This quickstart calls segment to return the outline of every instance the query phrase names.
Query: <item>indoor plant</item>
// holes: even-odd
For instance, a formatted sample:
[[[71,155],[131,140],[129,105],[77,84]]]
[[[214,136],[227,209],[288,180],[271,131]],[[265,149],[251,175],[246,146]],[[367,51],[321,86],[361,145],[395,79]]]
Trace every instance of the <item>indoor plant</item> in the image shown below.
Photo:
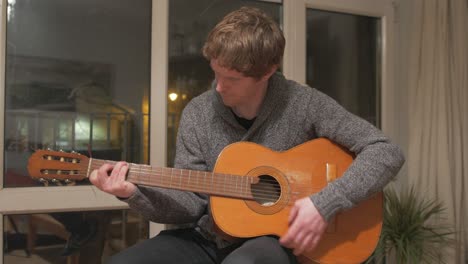
[[[443,262],[442,258],[443,248],[453,243],[452,239],[453,229],[447,225],[435,220],[443,220],[444,211],[445,209],[442,203],[434,199],[419,196],[413,187],[404,189],[398,194],[393,187],[388,187],[384,192],[385,201],[384,208],[383,226],[379,243],[373,255],[368,261],[369,264],[374,262],[381,263],[385,260],[386,256],[392,256],[396,263],[402,264],[411,263],[438,263]]]

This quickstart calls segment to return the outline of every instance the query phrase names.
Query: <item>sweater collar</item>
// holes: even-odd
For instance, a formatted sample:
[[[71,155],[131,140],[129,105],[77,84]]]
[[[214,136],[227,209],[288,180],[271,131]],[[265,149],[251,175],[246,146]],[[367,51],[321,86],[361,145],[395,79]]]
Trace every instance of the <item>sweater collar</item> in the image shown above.
[[[257,116],[255,121],[252,126],[243,137],[243,140],[247,140],[263,123],[270,115],[275,107],[277,105],[281,102],[285,89],[281,89],[286,86],[286,80],[281,72],[277,72],[270,77],[266,94],[260,108],[259,114]],[[216,85],[216,81],[213,81],[212,87],[214,91],[215,96],[215,100],[213,100],[215,110],[223,119],[235,127],[240,129],[244,129],[236,120],[233,113],[229,107],[225,106],[220,95],[215,89]]]

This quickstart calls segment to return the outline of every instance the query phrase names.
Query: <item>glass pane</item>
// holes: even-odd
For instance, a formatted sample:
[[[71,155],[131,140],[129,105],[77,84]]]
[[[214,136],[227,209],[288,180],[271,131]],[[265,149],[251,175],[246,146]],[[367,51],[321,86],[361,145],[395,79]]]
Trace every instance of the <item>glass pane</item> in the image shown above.
[[[120,210],[111,211],[69,212],[20,215],[10,215],[4,216],[4,257],[4,264],[35,263],[105,263],[108,257],[131,245],[148,238],[148,223],[132,211]]]
[[[262,9],[276,20],[281,25],[282,9],[281,1],[270,1],[226,0],[213,1],[209,0],[190,1],[182,0],[171,0],[169,8],[169,72],[168,105],[168,165],[172,167],[175,154],[175,143],[179,119],[182,110],[191,99],[209,89],[214,77],[208,61],[205,60],[201,52],[202,47],[209,32],[226,14],[243,6],[253,6]]]
[[[85,155],[99,158],[144,163],[148,162],[148,122],[150,75],[151,0],[96,0],[92,1],[56,0],[31,1],[27,0],[8,0],[6,65],[5,128],[5,156],[4,187],[39,186],[28,176],[27,161],[34,150],[48,148],[67,151],[73,150]]]
[[[380,83],[379,79],[380,65],[380,51],[378,45],[380,19],[370,17],[324,11],[312,9],[307,9],[307,84],[324,92],[333,98],[350,111],[369,121],[375,125],[379,125],[380,107],[379,99]]]

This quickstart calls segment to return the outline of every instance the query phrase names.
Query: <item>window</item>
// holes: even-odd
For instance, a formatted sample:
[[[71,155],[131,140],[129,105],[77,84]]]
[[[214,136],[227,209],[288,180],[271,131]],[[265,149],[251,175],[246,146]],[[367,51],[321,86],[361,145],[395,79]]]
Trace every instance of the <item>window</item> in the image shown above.
[[[376,125],[380,125],[380,54],[378,43],[380,23],[378,18],[313,9],[308,8],[306,13],[307,29],[307,84],[324,92],[336,100],[348,110],[357,115]]]
[[[43,184],[28,177],[28,159],[35,150],[50,148],[54,150],[73,151],[96,158],[141,163],[149,163],[149,111],[151,48],[152,0],[117,0],[79,1],[43,0],[39,1],[17,0],[8,0],[6,22],[6,40],[5,73],[4,146],[3,188],[0,193],[5,196],[13,190],[18,191],[25,190],[21,200],[17,200],[6,210],[0,206],[3,221],[4,247],[4,258],[6,263],[19,263],[22,259],[14,257],[24,251],[31,262],[42,260],[46,263],[62,263],[66,257],[61,255],[69,238],[76,238],[87,243],[78,245],[73,254],[80,252],[85,263],[100,262],[108,256],[148,236],[148,223],[137,214],[126,210],[96,211],[96,207],[120,209],[125,207],[112,197],[112,205],[90,188],[69,187],[62,178],[55,184],[49,180],[49,186],[58,186],[41,191]],[[68,200],[87,196],[81,194],[87,192],[96,197],[95,202],[73,201],[86,211],[63,212]],[[60,199],[39,202],[51,193],[59,193]],[[88,243],[94,243],[93,252],[89,251]],[[89,185],[85,180],[75,185]],[[21,205],[30,205],[25,210]]]

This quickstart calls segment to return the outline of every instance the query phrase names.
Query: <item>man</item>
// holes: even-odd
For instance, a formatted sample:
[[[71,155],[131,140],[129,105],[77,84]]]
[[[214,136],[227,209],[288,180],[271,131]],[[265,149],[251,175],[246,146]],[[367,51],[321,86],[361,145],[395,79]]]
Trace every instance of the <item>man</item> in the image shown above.
[[[316,90],[285,79],[277,70],[281,62],[284,50],[285,40],[277,24],[269,17],[258,9],[245,7],[228,14],[210,33],[203,49],[204,54],[215,74],[213,88],[192,100],[183,111],[177,141],[175,167],[196,170],[211,171],[221,150],[229,144],[239,141],[251,141],[281,152],[315,138],[325,137],[344,146],[357,155],[353,163],[341,178],[333,182],[317,194],[297,200],[292,208],[288,232],[279,239],[272,236],[266,236],[233,242],[224,240],[215,232],[209,210],[208,197],[202,194],[134,185],[124,180],[128,169],[126,162],[119,162],[114,166],[106,164],[92,174],[89,180],[99,188],[120,198],[151,221],[174,224],[193,224],[193,228],[164,231],[157,236],[134,246],[114,256],[110,263],[221,263],[225,264],[242,263],[296,263],[296,257],[306,250],[316,247],[330,220],[338,211],[350,208],[381,189],[398,172],[404,161],[401,151],[394,145],[376,128],[364,120],[349,113],[330,98]]]

